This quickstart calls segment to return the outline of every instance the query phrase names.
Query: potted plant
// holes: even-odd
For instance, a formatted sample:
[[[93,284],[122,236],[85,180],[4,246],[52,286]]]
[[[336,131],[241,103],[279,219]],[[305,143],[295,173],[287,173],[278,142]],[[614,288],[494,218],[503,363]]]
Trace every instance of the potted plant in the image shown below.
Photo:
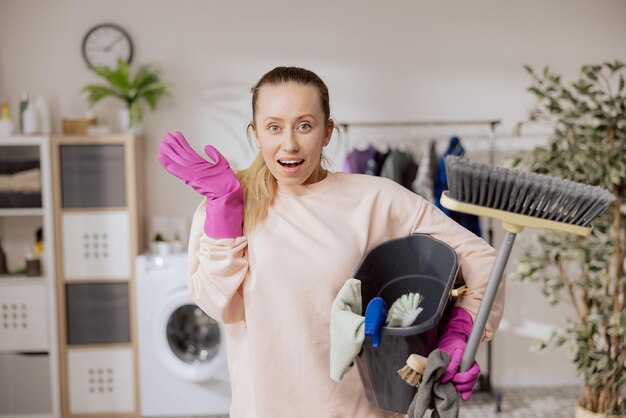
[[[150,245],[152,254],[157,254],[162,256],[170,253],[170,245],[166,240],[161,232],[157,232],[154,237]]]
[[[519,159],[513,165],[520,164],[533,171],[606,188],[616,196],[616,202],[594,222],[591,235],[585,238],[547,230],[537,233],[533,244],[525,249],[514,272],[514,279],[540,283],[546,296],[551,304],[570,303],[575,316],[568,318],[564,329],[553,333],[545,340],[535,342],[535,349],[544,349],[550,346],[568,346],[574,354],[573,361],[583,381],[583,391],[576,407],[577,417],[626,416],[626,277],[624,271],[624,256],[626,252],[626,94],[624,90],[625,64],[618,62],[583,66],[578,81],[566,83],[547,67],[541,72],[525,67],[533,80],[529,90],[538,100],[525,123],[547,121],[555,129],[547,146],[536,148],[529,159]]]
[[[90,69],[109,83],[108,85],[90,84],[84,87],[83,91],[88,93],[88,100],[91,106],[106,97],[116,97],[122,100],[126,105],[120,115],[120,126],[123,131],[137,132],[144,115],[144,101],[154,111],[158,100],[167,90],[158,73],[147,65],[140,66],[133,77],[128,65],[124,60],[118,60],[116,68],[111,69],[105,66],[95,66]]]

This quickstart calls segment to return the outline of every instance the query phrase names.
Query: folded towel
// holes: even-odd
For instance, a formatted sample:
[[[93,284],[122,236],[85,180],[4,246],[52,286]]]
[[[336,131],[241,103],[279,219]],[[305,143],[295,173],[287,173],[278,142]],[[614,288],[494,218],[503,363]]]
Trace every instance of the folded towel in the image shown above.
[[[35,169],[31,169],[12,174],[0,174],[0,192],[32,193],[41,192],[41,188],[40,169],[36,168]]]
[[[337,295],[332,305],[330,323],[330,376],[333,381],[339,382],[347,371],[353,366],[355,357],[359,354],[364,340],[364,318],[362,315],[361,282],[353,278],[349,278],[345,283]]]
[[[431,418],[456,418],[459,414],[459,394],[451,381],[445,384],[440,384],[439,381],[445,372],[446,368],[450,361],[449,355],[440,349],[435,349],[428,357],[427,365],[417,392],[409,407],[407,414],[409,418],[423,418],[428,408],[434,408]]]

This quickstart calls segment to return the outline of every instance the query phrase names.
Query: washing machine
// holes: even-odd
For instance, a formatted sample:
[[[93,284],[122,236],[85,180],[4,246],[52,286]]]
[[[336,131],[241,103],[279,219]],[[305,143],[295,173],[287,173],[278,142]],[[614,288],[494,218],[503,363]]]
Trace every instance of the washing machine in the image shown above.
[[[141,416],[148,417],[194,415],[227,415],[230,407],[231,396],[227,365],[224,329],[222,325],[210,317],[194,304],[189,296],[187,284],[187,253],[163,255],[139,255],[136,261],[137,274],[136,287]]]

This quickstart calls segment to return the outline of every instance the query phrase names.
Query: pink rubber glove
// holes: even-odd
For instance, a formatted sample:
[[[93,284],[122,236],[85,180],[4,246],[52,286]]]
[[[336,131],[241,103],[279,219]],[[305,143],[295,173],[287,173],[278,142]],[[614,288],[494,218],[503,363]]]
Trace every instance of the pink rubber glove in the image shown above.
[[[470,315],[465,309],[458,307],[452,307],[449,320],[439,341],[437,347],[447,353],[451,359],[439,383],[445,383],[452,381],[458,392],[460,392],[462,400],[466,401],[470,399],[472,395],[472,390],[477,381],[480,374],[480,368],[477,362],[474,361],[473,365],[465,372],[459,372],[462,356],[466,346],[473,325],[473,321]]]
[[[204,228],[205,234],[212,238],[235,238],[243,235],[244,202],[242,189],[237,177],[230,167],[226,159],[211,145],[207,145],[204,150],[207,156],[212,159],[215,163],[207,161],[196,153],[188,143],[182,133],[178,132],[172,134],[167,132],[160,144],[160,150],[157,157],[161,165],[169,172],[179,178],[192,187],[199,193],[206,196],[206,218]]]

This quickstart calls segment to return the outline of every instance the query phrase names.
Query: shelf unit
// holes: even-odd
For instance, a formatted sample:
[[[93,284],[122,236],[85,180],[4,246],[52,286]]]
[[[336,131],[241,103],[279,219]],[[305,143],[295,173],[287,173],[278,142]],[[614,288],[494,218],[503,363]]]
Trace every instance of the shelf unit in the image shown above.
[[[40,257],[42,274],[36,277],[21,274],[0,275],[0,418],[44,418],[60,416],[59,387],[59,354],[58,350],[54,239],[49,136],[26,136],[19,135],[0,139],[0,163],[18,163],[25,159],[38,161],[41,185],[41,206],[32,208],[0,208],[0,235],[10,238],[2,241],[10,269],[21,268],[24,261],[24,246],[34,247],[36,229],[41,227],[43,232],[43,252]]]
[[[56,246],[60,357],[61,409],[63,417],[139,417],[139,399],[135,299],[135,259],[141,248],[142,200],[139,195],[142,191],[140,180],[143,168],[141,138],[130,135],[108,135],[95,137],[79,136],[53,136],[52,141],[52,160],[54,192],[54,216],[57,223]]]

